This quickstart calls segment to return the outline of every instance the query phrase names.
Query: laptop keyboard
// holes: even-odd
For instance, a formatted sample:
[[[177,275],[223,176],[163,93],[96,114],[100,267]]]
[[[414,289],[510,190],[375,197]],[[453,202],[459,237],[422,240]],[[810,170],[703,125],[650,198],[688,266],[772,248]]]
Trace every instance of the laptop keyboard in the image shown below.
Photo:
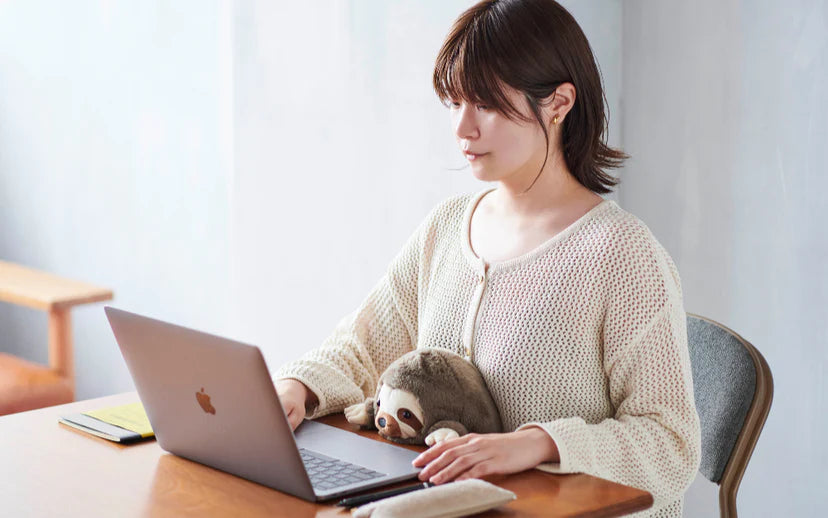
[[[326,490],[384,476],[386,475],[364,467],[328,457],[313,451],[300,448],[299,450],[307,472],[312,484],[315,489]]]

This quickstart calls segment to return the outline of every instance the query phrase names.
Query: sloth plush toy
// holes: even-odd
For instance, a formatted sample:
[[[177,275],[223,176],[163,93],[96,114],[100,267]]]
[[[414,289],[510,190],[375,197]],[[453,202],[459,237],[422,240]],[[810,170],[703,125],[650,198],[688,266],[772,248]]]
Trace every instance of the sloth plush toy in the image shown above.
[[[432,445],[440,441],[470,433],[492,433],[501,431],[501,423],[498,411],[481,375],[469,361],[450,351],[434,348],[424,348],[407,353],[391,364],[380,377],[375,397],[344,409],[348,421],[366,428],[376,428],[382,437],[398,443]]]

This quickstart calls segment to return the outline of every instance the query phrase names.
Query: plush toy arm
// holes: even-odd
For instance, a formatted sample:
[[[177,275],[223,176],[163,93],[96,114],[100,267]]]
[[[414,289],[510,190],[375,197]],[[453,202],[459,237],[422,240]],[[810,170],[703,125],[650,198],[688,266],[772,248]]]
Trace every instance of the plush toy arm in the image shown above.
[[[368,398],[363,403],[359,403],[345,408],[344,413],[346,418],[350,423],[359,425],[364,428],[375,429],[374,420],[374,398]]]
[[[439,421],[430,427],[425,439],[425,444],[429,446],[447,439],[454,438],[467,434],[468,432],[464,425],[456,421]]]

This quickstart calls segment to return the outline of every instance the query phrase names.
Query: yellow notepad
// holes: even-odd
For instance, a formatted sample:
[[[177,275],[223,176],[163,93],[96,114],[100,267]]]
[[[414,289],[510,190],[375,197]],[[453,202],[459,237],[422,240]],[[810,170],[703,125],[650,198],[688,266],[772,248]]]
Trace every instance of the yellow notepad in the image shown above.
[[[139,402],[125,405],[84,412],[85,415],[89,416],[113,425],[138,433],[144,438],[153,436],[154,434],[142,403]]]
[[[116,442],[127,443],[155,436],[141,402],[107,408],[76,414],[61,416],[59,421],[67,425],[90,434]]]

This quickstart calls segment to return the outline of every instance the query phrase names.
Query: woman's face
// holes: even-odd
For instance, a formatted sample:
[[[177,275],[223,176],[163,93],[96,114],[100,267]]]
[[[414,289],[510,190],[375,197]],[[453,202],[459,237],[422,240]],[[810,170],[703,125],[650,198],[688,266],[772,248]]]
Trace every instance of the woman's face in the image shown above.
[[[506,95],[513,104],[524,116],[532,118],[532,122],[514,121],[488,107],[470,104],[465,101],[457,101],[450,104],[451,119],[456,138],[464,157],[469,161],[475,177],[486,182],[509,180],[518,181],[524,178],[532,179],[536,176],[546,157],[547,148],[543,132],[531,113],[528,103],[523,95],[516,90],[507,87]]]

